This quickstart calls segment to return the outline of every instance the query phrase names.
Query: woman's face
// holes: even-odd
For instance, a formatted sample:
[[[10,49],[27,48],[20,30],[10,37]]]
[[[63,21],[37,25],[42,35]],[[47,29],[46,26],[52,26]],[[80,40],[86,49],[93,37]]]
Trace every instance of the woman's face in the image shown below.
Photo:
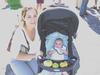
[[[25,15],[24,19],[26,26],[34,28],[36,26],[37,20],[37,14],[35,10],[31,9],[26,12],[26,17]]]

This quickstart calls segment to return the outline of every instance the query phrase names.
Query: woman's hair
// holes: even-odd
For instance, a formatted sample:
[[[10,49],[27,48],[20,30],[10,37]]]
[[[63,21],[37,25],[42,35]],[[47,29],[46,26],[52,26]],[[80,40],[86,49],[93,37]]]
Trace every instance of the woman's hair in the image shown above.
[[[22,19],[25,18],[26,14],[29,10],[33,10],[37,13],[35,14],[38,15],[38,13],[36,9],[32,7],[24,7],[21,13],[22,18],[21,21],[22,21],[24,26],[25,26],[25,21]]]

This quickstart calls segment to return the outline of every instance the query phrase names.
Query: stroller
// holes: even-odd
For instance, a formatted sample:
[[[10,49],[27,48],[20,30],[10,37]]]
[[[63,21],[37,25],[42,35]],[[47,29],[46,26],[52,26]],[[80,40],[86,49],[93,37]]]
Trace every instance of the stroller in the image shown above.
[[[46,9],[43,11],[44,12],[40,14],[38,21],[38,31],[40,36],[41,42],[41,49],[39,49],[43,52],[43,56],[42,56],[38,58],[38,62],[40,69],[44,69],[52,72],[61,72],[65,71],[70,75],[75,75],[80,66],[80,62],[79,64],[80,61],[78,53],[73,43],[73,36],[75,36],[78,28],[79,21],[76,15],[71,11],[64,7],[55,7],[53,8],[51,7]],[[47,38],[51,35],[54,35],[52,34],[56,34],[57,39],[59,37],[63,38],[61,39],[66,39],[64,40],[65,44],[68,44],[68,59],[69,57],[68,61],[72,64],[69,67],[65,68],[59,68],[57,69],[58,68],[55,69],[46,67],[42,64],[40,63],[44,63],[43,62],[46,58],[47,50],[50,50],[51,46],[50,46],[54,40],[55,37],[54,36],[49,38]],[[66,37],[66,36],[68,36],[67,40]]]

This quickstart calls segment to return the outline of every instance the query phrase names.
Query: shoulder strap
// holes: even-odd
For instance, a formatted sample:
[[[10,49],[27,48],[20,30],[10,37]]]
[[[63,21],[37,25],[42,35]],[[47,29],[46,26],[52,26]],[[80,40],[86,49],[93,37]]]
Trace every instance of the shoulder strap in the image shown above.
[[[26,42],[28,46],[29,51],[30,50],[30,46],[26,36],[24,30],[22,28],[22,31],[24,35]]]
[[[17,26],[16,24],[15,29],[12,34],[12,35],[8,44],[7,51],[11,52],[10,51],[11,46],[13,38],[13,37],[18,27],[18,24]]]

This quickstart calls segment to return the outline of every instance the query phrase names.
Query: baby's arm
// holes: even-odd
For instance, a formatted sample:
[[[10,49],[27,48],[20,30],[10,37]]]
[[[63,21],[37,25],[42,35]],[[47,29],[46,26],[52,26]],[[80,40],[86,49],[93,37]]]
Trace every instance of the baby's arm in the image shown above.
[[[46,53],[50,56],[56,51],[52,50],[50,51],[49,51]]]
[[[68,55],[68,50],[66,50],[62,49],[63,53],[66,55]]]

